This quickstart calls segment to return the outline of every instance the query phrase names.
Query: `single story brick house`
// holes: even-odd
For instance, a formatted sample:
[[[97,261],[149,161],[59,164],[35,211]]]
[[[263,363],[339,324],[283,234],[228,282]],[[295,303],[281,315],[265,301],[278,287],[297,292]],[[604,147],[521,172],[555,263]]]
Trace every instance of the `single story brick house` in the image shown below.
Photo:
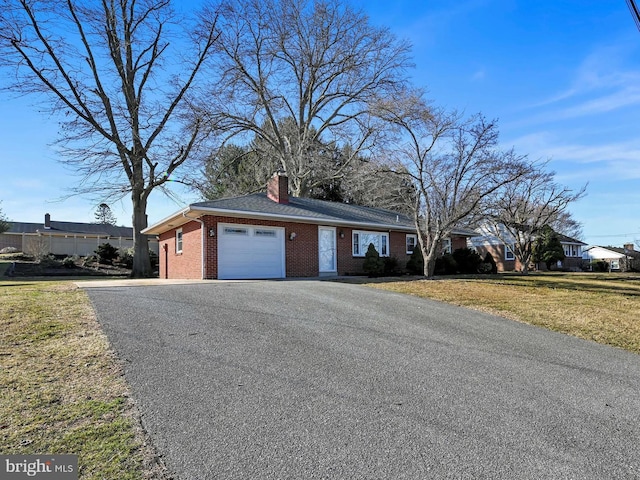
[[[43,223],[15,222],[8,222],[10,226],[9,230],[0,235],[0,249],[7,247],[13,247],[23,252],[39,251],[61,255],[73,255],[84,256],[92,254],[100,244],[109,243],[120,250],[133,247],[133,228],[106,224],[59,221],[52,220],[50,213],[45,213]],[[158,246],[155,237],[149,239],[149,248],[158,254]]]
[[[496,263],[498,272],[523,271],[523,266],[513,253],[513,243],[507,244],[494,234],[492,226],[482,226],[478,229],[483,235],[471,237],[469,240],[469,247],[475,249],[483,258],[490,252]],[[578,271],[582,269],[583,262],[582,251],[587,244],[581,241],[561,234],[557,234],[565,254],[565,259],[558,262],[557,268],[564,270]],[[545,263],[534,265],[528,267],[540,270],[546,270]]]
[[[144,230],[145,234],[157,235],[160,247],[160,277],[192,279],[252,279],[354,275],[363,274],[364,255],[371,242],[382,257],[395,257],[403,269],[417,243],[415,228],[409,217],[387,210],[313,199],[289,196],[287,175],[276,173],[267,184],[267,192],[191,204]],[[461,231],[453,234],[446,246],[452,249],[466,247],[466,238],[473,233]]]

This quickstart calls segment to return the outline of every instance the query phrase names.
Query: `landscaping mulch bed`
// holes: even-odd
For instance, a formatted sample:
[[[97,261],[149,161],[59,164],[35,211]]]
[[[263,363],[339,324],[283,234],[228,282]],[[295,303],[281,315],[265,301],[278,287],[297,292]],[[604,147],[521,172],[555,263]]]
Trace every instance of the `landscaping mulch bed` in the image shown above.
[[[96,264],[87,266],[77,265],[71,267],[43,265],[34,261],[26,261],[13,261],[14,268],[7,268],[5,275],[19,278],[34,277],[65,277],[88,276],[104,276],[125,277],[130,276],[131,270],[117,266]]]

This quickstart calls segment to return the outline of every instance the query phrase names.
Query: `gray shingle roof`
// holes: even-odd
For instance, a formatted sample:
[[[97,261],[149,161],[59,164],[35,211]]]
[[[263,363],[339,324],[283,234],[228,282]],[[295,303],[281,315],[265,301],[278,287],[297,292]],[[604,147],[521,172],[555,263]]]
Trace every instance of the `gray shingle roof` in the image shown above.
[[[587,245],[586,243],[574,238],[558,233],[557,232],[557,236],[561,243],[565,243],[583,245]]]
[[[350,204],[326,201],[307,198],[289,197],[289,204],[280,204],[270,200],[263,192],[245,196],[221,199],[191,204],[191,208],[196,210],[201,209],[226,210],[233,212],[254,213],[266,215],[321,221],[329,223],[348,223],[390,226],[394,225],[400,228],[414,228],[412,219],[404,215],[387,210]]]
[[[378,208],[315,199],[289,196],[289,204],[278,203],[268,198],[265,192],[248,195],[194,203],[145,229],[143,233],[156,235],[183,224],[197,216],[209,215],[245,218],[254,218],[303,223],[312,223],[339,226],[350,226],[356,228],[365,228],[411,232],[415,231],[413,219],[408,216],[389,210]],[[477,235],[476,231],[458,228],[453,231],[454,235],[470,236]]]
[[[55,221],[51,220],[51,229],[46,229],[42,223],[10,222],[10,229],[5,233],[18,234],[26,233],[31,234],[40,233],[89,235],[96,236],[126,237],[130,238],[134,235],[132,227],[124,227],[105,224],[99,224]]]
[[[611,251],[612,251],[619,254],[625,255],[636,258],[640,258],[640,253],[639,251],[631,250],[627,250],[626,248],[616,247],[606,246],[608,247],[600,247]]]

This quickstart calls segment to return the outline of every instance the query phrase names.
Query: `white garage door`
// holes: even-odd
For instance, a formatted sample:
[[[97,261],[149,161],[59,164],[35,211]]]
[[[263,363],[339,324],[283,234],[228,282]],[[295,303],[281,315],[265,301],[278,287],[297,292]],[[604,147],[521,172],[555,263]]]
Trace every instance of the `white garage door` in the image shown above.
[[[255,226],[236,224],[218,224],[218,279],[248,279],[285,278],[284,228],[276,227]]]

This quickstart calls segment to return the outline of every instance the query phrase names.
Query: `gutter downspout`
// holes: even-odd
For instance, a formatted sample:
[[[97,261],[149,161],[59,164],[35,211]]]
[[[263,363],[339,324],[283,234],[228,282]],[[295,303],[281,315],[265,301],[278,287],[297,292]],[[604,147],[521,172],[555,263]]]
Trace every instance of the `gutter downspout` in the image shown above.
[[[188,211],[183,213],[183,217],[192,220],[199,222],[201,226],[201,279],[204,280],[206,271],[205,268],[205,226],[204,221],[199,218],[190,217],[187,215]]]

